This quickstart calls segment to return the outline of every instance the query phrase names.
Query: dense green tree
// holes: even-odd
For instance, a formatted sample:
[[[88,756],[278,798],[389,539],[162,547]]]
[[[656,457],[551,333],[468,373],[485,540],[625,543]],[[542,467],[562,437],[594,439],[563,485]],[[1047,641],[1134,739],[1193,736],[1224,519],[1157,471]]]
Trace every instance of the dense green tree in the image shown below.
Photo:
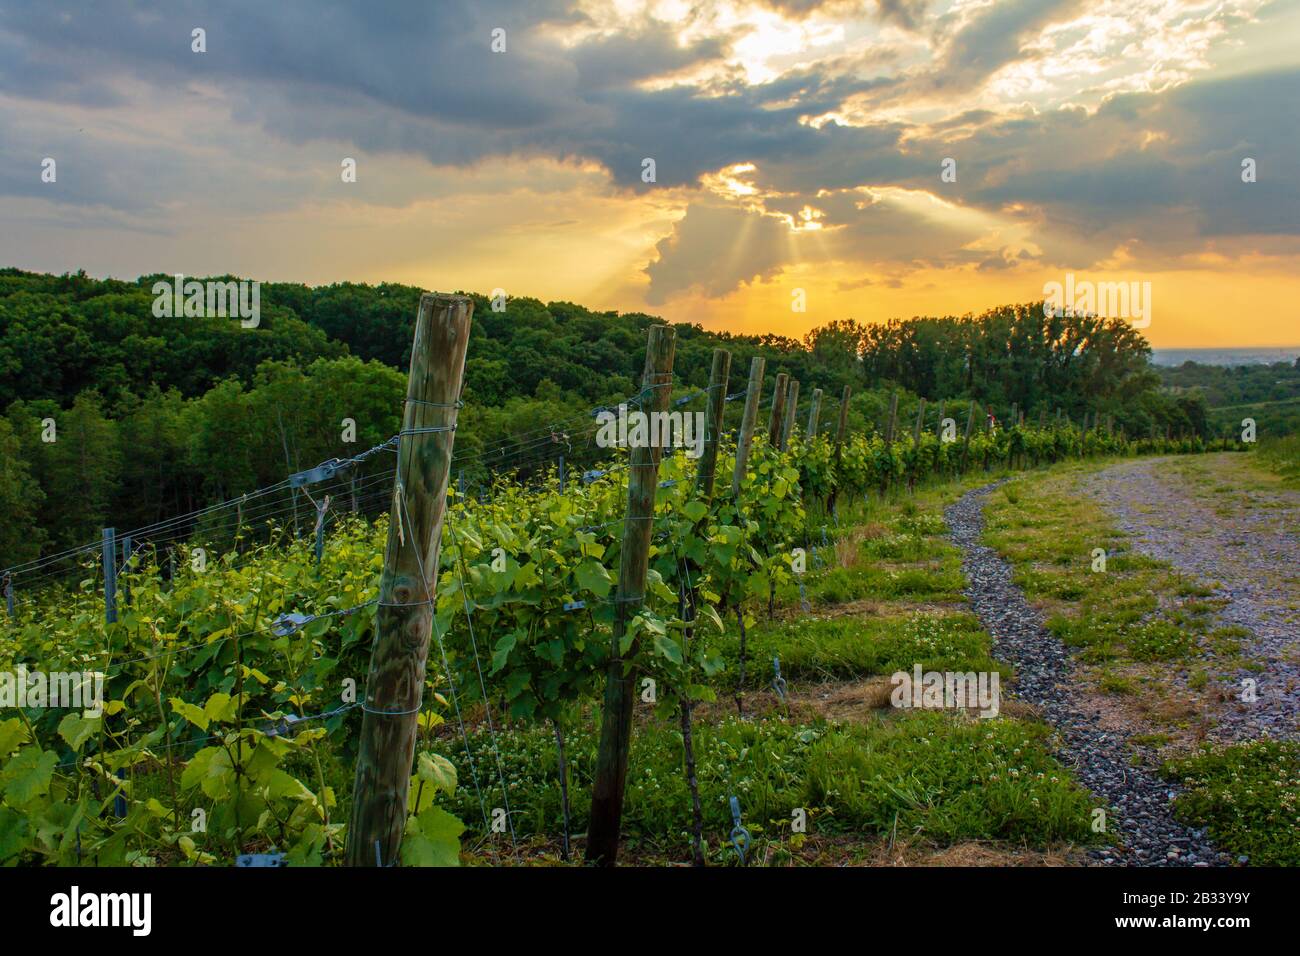
[[[31,473],[22,451],[21,442],[9,421],[0,418],[0,513],[5,517],[0,523],[0,568],[32,560],[40,554],[44,531],[39,525],[39,512],[45,496]]]

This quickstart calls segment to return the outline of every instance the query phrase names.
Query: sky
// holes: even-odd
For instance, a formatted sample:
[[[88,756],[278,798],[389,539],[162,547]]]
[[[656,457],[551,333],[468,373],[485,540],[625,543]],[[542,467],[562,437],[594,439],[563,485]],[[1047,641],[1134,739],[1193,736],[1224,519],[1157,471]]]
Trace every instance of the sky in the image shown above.
[[[0,0],[0,266],[128,278],[159,272],[313,283],[398,281],[440,291],[477,290],[652,314],[734,332],[802,335],[836,318],[871,322],[922,315],[960,315],[1043,298],[1046,283],[1149,283],[1149,313],[1134,320],[1155,347],[1289,346],[1300,339],[1300,0],[745,0],[692,3],[681,0],[282,0],[38,2]]]

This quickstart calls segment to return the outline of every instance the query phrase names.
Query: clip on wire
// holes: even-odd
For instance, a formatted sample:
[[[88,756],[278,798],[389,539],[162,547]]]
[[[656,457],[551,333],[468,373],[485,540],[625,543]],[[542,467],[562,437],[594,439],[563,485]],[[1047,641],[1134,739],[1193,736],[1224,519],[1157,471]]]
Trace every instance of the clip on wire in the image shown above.
[[[730,841],[738,856],[741,866],[746,865],[746,856],[752,842],[751,833],[742,825],[740,807],[737,796],[730,796],[730,806],[734,824],[733,828],[730,834]]]
[[[771,685],[783,704],[786,704],[787,683],[781,674],[778,656],[774,656],[773,660],[774,672],[775,676]]]

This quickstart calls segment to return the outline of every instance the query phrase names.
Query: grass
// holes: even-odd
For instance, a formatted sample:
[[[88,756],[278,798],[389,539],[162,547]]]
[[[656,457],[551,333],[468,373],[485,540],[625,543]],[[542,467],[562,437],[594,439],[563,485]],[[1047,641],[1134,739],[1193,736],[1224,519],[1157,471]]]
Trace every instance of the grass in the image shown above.
[[[1259,740],[1250,743],[1205,749],[1192,756],[1170,761],[1163,766],[1166,777],[1181,781],[1187,789],[1174,803],[1175,816],[1191,826],[1208,827],[1210,836],[1222,851],[1247,858],[1253,866],[1300,866],[1300,743]]]
[[[724,721],[699,725],[694,736],[706,837],[716,862],[729,858],[725,838],[732,826],[729,797],[738,796],[744,822],[757,842],[788,840],[796,809],[806,812],[809,834],[842,834],[874,839],[894,832],[944,843],[970,839],[998,839],[1040,848],[1062,842],[1091,843],[1090,815],[1093,802],[1049,753],[1047,727],[1012,719],[960,719],[946,713],[908,712],[874,720],[867,725],[818,722],[802,726],[776,719]],[[678,859],[688,856],[690,805],[682,768],[681,739],[675,728],[655,722],[640,728],[634,739],[627,780],[624,829],[628,850],[649,849]],[[499,740],[516,834],[553,833],[561,816],[553,737],[546,728],[518,729]],[[591,728],[570,731],[566,742],[574,833],[586,829],[597,738]],[[489,737],[481,731],[469,737],[489,813],[501,801]],[[460,787],[452,810],[474,831],[482,832],[482,815],[472,787]],[[448,750],[464,782],[471,778],[463,750]]]
[[[993,496],[986,509],[985,541],[1013,563],[1015,583],[1046,612],[1048,628],[1068,646],[1080,648],[1085,663],[1138,663],[1184,661],[1196,653],[1209,629],[1209,616],[1215,604],[1203,600],[1211,591],[1175,573],[1165,564],[1129,549],[1127,539],[1095,502],[1077,486],[1078,466],[1018,479],[1015,499]]]
[[[812,618],[758,625],[747,634],[750,684],[763,685],[771,678],[771,658],[779,654],[783,675],[792,680],[854,679],[911,670],[918,662],[924,670],[949,671],[998,671],[1007,678],[1010,671],[989,657],[990,638],[973,615],[965,613],[941,615],[915,613],[877,617],[846,616],[818,619]],[[727,665],[723,681],[735,681],[738,640],[730,639],[720,648]]]
[[[1300,434],[1293,434],[1282,438],[1262,440],[1259,444],[1257,453],[1260,463],[1269,470],[1285,479],[1288,484],[1294,487],[1300,485]]]

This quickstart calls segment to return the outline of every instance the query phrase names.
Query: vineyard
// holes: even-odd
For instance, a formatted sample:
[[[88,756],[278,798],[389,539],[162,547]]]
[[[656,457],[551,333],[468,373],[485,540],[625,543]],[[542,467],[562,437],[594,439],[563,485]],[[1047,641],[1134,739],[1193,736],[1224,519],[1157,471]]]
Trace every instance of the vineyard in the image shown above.
[[[12,604],[0,630],[0,671],[103,675],[103,711],[19,705],[0,722],[0,863],[69,865],[226,865],[270,858],[288,865],[439,865],[577,860],[581,836],[613,847],[586,857],[611,864],[621,835],[634,861],[727,864],[790,859],[816,830],[827,854],[855,839],[1004,840],[1036,848],[1095,841],[1087,793],[1051,754],[1042,723],[1010,713],[986,722],[964,714],[879,711],[883,675],[912,668],[993,671],[988,636],[960,605],[963,587],[939,508],[954,493],[1008,474],[1097,458],[1239,449],[1237,442],[1125,435],[1096,420],[1079,424],[1045,411],[1033,422],[1015,408],[1005,423],[964,400],[899,423],[896,410],[869,433],[851,433],[818,391],[800,414],[796,383],[783,374],[766,390],[761,358],[741,391],[729,392],[729,355],[718,353],[708,390],[674,392],[652,342],[644,385],[628,407],[703,410],[709,426],[702,456],[680,448],[616,450],[602,468],[566,475],[560,453],[541,479],[519,482],[506,461],[480,488],[458,487],[450,473],[454,401],[410,397],[404,430],[384,445],[289,485],[135,533],[120,568],[115,547],[87,546],[70,555],[77,574],[40,580],[41,562],[10,570]],[[838,720],[801,691],[810,686],[854,687],[868,720]],[[296,536],[283,502],[318,513],[315,535]],[[415,685],[385,657],[386,641],[419,661]],[[398,478],[376,472],[359,484],[347,471],[398,456]],[[411,549],[437,566],[394,575],[393,560]],[[871,621],[837,615],[837,605],[876,603]],[[404,812],[377,828],[370,806],[382,800]],[[433,493],[419,514],[414,476],[422,468]],[[589,412],[564,441],[589,436],[597,424]],[[730,403],[745,410],[735,433],[724,425]],[[388,502],[393,513],[368,517],[364,504]],[[435,528],[435,546],[423,551],[420,533]],[[328,493],[352,509],[320,508]],[[397,794],[381,782],[399,771]]]

